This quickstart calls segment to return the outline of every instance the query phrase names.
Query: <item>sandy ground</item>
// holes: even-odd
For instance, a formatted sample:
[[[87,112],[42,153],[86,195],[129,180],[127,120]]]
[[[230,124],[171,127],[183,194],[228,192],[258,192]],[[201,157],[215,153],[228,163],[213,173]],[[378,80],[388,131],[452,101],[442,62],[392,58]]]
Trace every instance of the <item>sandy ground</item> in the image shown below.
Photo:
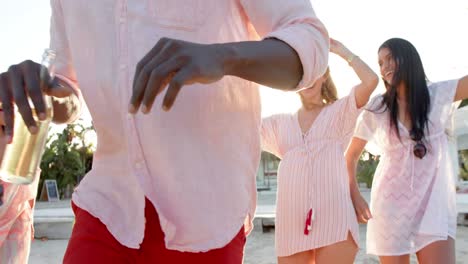
[[[255,228],[248,238],[245,250],[245,264],[272,264],[276,263],[276,259],[274,249],[274,229],[271,229],[269,232],[263,233],[260,225],[258,223]],[[46,240],[48,241],[35,240],[32,245],[30,259],[29,263],[36,264],[53,264],[62,262],[62,258],[69,240]],[[457,264],[468,264],[468,226],[459,225],[457,229],[456,252],[457,260]],[[374,263],[379,263],[377,257],[366,255],[365,250],[366,225],[360,225],[360,242],[361,248],[357,256],[355,263],[363,264]],[[258,199],[258,210],[264,210],[268,211],[274,208],[276,195],[275,190],[259,192]],[[54,205],[57,206],[69,206],[69,202]],[[363,195],[368,200],[369,192],[364,191]],[[412,263],[417,263],[414,255],[412,257]],[[48,207],[55,206],[48,204],[44,204]],[[39,210],[42,205],[37,205]]]
[[[248,238],[245,253],[245,264],[275,264],[276,260],[274,252],[274,229],[266,233],[256,229],[251,234]],[[49,240],[47,241],[35,240],[32,245],[30,260],[30,264],[50,264],[61,263],[62,257],[67,245],[68,240]],[[458,226],[457,233],[457,239],[456,244],[457,264],[468,264],[468,227],[462,226]],[[361,248],[356,259],[355,263],[364,264],[379,263],[376,257],[367,255],[365,253],[365,249]],[[361,226],[360,229],[361,245],[365,245],[364,241],[365,235],[365,226]],[[412,263],[417,263],[413,255],[412,259]]]
[[[276,263],[276,259],[274,256],[274,230],[263,234],[261,230],[255,230],[249,237],[247,243],[245,253],[245,264],[272,264]],[[468,264],[468,227],[462,226],[458,226],[457,231],[456,250],[457,264]],[[360,229],[360,241],[361,247],[356,258],[355,263],[364,264],[379,263],[378,258],[374,256],[368,255],[365,252],[365,242],[366,226],[361,224]],[[412,259],[411,263],[417,263],[414,255]]]

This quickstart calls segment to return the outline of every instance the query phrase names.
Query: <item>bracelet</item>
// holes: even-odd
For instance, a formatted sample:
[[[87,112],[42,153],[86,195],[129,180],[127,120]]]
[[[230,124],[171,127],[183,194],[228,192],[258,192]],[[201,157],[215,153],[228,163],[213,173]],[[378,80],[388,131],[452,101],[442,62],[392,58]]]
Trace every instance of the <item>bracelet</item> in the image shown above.
[[[360,58],[359,57],[353,54],[351,54],[347,59],[348,64],[351,66],[352,61],[356,58]]]

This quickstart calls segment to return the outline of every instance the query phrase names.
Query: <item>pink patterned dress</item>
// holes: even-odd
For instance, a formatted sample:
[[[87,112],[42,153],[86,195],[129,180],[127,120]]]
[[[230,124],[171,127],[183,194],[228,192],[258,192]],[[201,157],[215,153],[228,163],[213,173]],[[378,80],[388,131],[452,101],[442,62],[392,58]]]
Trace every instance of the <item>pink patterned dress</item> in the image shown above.
[[[373,218],[368,222],[367,233],[367,253],[382,256],[389,256],[409,254],[415,253],[432,242],[439,240],[446,240],[448,236],[455,239],[456,227],[456,210],[455,185],[453,179],[453,165],[449,156],[447,135],[444,131],[452,111],[452,105],[457,85],[457,80],[452,80],[428,85],[431,102],[429,117],[429,131],[426,137],[427,154],[421,159],[417,158],[413,153],[414,142],[410,139],[408,130],[399,122],[399,127],[401,142],[398,138],[395,131],[390,129],[388,112],[377,110],[383,97],[376,96],[365,108],[373,111],[364,111],[358,121],[354,136],[371,142],[376,148],[374,152],[381,155],[379,164],[376,170],[372,187],[370,208]]]
[[[17,264],[28,263],[31,243],[34,235],[33,224],[33,211],[38,184],[39,177],[37,176],[34,182],[28,185],[19,185],[7,183],[0,180],[0,184],[3,184],[4,188],[3,204],[0,207],[0,263],[12,263]]]
[[[357,109],[353,90],[350,95],[341,99],[322,109],[307,133],[303,134],[300,127],[297,114],[281,114],[263,119],[261,132],[263,149],[272,153],[282,159],[278,171],[278,182],[275,229],[275,243],[277,256],[287,256],[300,252],[322,247],[346,240],[350,231],[354,240],[358,245],[358,226],[349,191],[349,181],[344,156],[344,152],[352,135],[355,123],[360,111]],[[311,221],[310,230],[305,235],[306,221],[312,208],[314,217]]]

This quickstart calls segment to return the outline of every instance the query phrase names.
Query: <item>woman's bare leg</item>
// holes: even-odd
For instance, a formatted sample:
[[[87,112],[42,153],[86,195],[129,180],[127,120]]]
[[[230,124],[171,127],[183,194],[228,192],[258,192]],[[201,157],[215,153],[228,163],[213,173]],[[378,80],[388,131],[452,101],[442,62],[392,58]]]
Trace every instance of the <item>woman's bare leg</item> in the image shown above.
[[[315,250],[310,250],[308,251],[300,252],[290,256],[282,257],[278,257],[278,264],[315,264]]]
[[[395,256],[379,256],[381,264],[409,264],[410,262],[410,256],[408,253],[407,255]]]
[[[358,251],[358,248],[350,232],[348,232],[347,240],[343,241],[324,247],[316,249],[316,253],[315,258],[316,264],[326,264],[331,263],[350,264],[354,263],[355,258]]]
[[[449,237],[447,240],[440,241],[436,241],[432,243],[420,250],[417,254],[418,262],[421,264],[430,264],[434,263],[455,264],[456,260],[455,259],[455,243],[454,239]]]

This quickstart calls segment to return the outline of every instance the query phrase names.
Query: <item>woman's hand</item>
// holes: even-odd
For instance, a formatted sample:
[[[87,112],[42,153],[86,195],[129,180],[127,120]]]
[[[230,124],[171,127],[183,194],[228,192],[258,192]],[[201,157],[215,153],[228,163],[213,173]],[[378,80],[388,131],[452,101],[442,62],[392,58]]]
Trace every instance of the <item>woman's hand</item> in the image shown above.
[[[359,191],[360,190],[355,189],[357,190],[351,191],[351,196],[356,215],[357,219],[359,223],[367,223],[370,218],[371,220],[372,216],[366,200],[363,198]]]
[[[330,52],[331,52],[340,56],[344,58],[346,58],[350,55],[352,54],[347,48],[347,47],[340,42],[334,39],[330,38]]]

